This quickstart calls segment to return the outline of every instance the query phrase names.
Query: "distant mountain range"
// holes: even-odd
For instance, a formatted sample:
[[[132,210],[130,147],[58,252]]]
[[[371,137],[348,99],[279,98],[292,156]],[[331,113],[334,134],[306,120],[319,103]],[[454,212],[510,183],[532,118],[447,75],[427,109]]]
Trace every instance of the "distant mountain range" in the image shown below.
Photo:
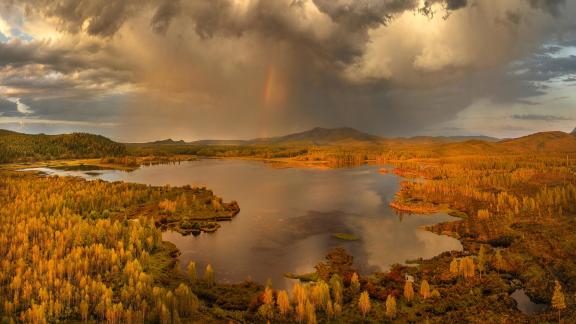
[[[148,144],[163,145],[181,145],[188,144],[183,140],[175,141],[171,139],[167,139],[163,140],[160,140],[148,143]]]
[[[410,144],[414,145],[423,144],[443,143],[460,142],[472,140],[480,140],[488,142],[495,142],[501,139],[485,136],[420,136],[408,138],[396,138],[390,139],[362,132],[352,128],[347,127],[337,128],[325,128],[317,127],[310,130],[283,136],[264,138],[259,138],[248,140],[202,140],[190,142],[179,141],[175,141],[171,139],[147,143],[147,144],[170,145],[180,145],[184,144],[191,145],[281,145],[308,146],[312,145],[321,146],[360,146],[386,144]]]

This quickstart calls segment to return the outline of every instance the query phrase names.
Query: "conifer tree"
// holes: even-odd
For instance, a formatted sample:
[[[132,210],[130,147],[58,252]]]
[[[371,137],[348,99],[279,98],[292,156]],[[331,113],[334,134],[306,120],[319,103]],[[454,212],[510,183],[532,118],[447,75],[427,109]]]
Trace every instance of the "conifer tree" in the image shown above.
[[[420,295],[425,299],[429,298],[430,296],[430,287],[427,281],[428,280],[423,280],[420,287]]]
[[[299,323],[302,323],[306,315],[306,309],[305,302],[303,301],[299,301],[296,307],[296,318]]]
[[[414,297],[414,291],[412,282],[408,280],[406,280],[404,288],[404,297],[409,301],[411,301]]]
[[[355,271],[351,277],[351,281],[350,286],[352,290],[353,294],[357,294],[359,292],[360,288],[359,276],[358,275]]]
[[[338,304],[342,304],[343,295],[343,291],[342,280],[339,275],[335,274],[331,277],[330,281],[330,285],[332,289],[332,296],[334,300],[334,302]]]
[[[494,265],[498,272],[503,268],[503,262],[504,264],[503,258],[501,254],[500,250],[497,250],[495,255],[494,264]]]
[[[212,267],[209,263],[206,267],[204,275],[204,280],[209,284],[207,285],[212,286],[214,283],[214,272]]]
[[[197,276],[196,265],[197,264],[193,261],[190,261],[188,264],[187,269],[188,275],[191,281],[195,281]]]
[[[307,301],[306,304],[306,311],[307,323],[310,324],[315,324],[317,323],[316,316],[316,312],[314,304],[309,301]]]
[[[559,321],[560,323],[561,315],[561,311],[565,309],[566,307],[565,301],[565,297],[560,284],[556,279],[555,284],[555,286],[551,302],[554,309],[558,310],[558,315]]]
[[[394,318],[396,315],[396,300],[394,296],[392,295],[388,295],[386,301],[386,315],[390,318]]]
[[[371,304],[369,295],[367,291],[365,291],[361,293],[358,303],[358,305],[363,317],[365,318],[367,314],[370,310],[371,308]]]
[[[450,264],[450,273],[453,274],[458,274],[459,270],[459,263],[457,259],[455,258],[453,258]]]
[[[291,311],[291,306],[289,301],[288,294],[285,290],[280,290],[282,291],[278,292],[277,299],[277,303],[279,310],[280,314],[284,317]]]
[[[478,256],[478,268],[480,276],[480,278],[482,277],[482,273],[485,271],[486,259],[486,253],[484,245],[481,245]]]

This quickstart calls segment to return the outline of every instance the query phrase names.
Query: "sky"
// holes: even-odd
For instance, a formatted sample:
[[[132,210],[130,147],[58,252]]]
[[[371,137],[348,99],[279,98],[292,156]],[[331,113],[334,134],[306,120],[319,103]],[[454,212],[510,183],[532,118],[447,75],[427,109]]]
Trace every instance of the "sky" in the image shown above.
[[[504,138],[551,130],[571,131],[576,124],[576,0],[159,0],[0,0],[0,128],[30,133],[92,132],[125,142],[140,142],[168,138],[189,140],[204,139],[244,139],[280,135],[318,127],[350,127],[388,137],[427,135],[486,135]]]

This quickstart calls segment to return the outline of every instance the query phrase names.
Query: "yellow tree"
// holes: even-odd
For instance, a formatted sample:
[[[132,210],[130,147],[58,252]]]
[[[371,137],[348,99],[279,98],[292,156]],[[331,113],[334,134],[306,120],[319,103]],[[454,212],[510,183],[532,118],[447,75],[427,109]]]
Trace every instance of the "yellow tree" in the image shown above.
[[[204,275],[204,280],[209,284],[207,285],[212,286],[214,283],[214,272],[212,267],[209,263],[206,267]]]
[[[459,264],[457,259],[455,258],[453,258],[450,264],[450,269],[449,269],[451,274],[458,274],[459,270]]]
[[[350,286],[354,294],[355,294],[359,291],[360,287],[359,277],[357,273],[355,272],[354,272],[351,278],[351,281]]]
[[[264,291],[262,299],[264,304],[269,305],[273,303],[273,291],[270,287],[266,287]]]
[[[367,291],[365,291],[361,293],[358,303],[359,308],[364,318],[367,314],[369,312],[371,308],[371,304],[369,295]]]
[[[559,282],[556,279],[555,284],[555,286],[552,298],[552,305],[554,309],[558,310],[558,314],[559,322],[560,322],[561,311],[565,309],[566,307],[565,301],[565,297],[562,291],[562,288]]]
[[[390,295],[388,295],[386,301],[386,315],[390,318],[394,318],[396,315],[396,300],[394,296]]]
[[[196,267],[196,263],[192,261],[191,260],[188,264],[187,269],[188,275],[190,279],[190,280],[195,281],[196,279],[197,274]]]
[[[404,297],[409,301],[410,301],[414,298],[414,294],[413,285],[411,281],[407,280],[405,283],[404,290]]]
[[[497,250],[496,252],[494,261],[494,265],[498,272],[503,268],[504,262],[503,258],[501,254],[500,250]]]
[[[429,298],[430,296],[430,287],[428,282],[426,281],[428,280],[423,280],[420,287],[420,295],[425,299]]]
[[[486,259],[486,253],[484,245],[481,245],[478,256],[478,269],[480,274],[480,278],[482,277],[482,273],[485,271]]]
[[[317,323],[316,316],[316,312],[314,304],[309,301],[307,301],[306,304],[306,311],[307,323],[310,324],[315,324]]]
[[[280,290],[282,291],[278,292],[277,299],[277,303],[280,313],[282,316],[286,316],[291,310],[291,306],[289,301],[288,294],[285,290]]]
[[[340,277],[336,274],[335,274],[331,277],[330,281],[330,285],[332,289],[332,293],[334,300],[335,303],[340,304],[342,303],[343,295],[342,281]]]
[[[304,320],[306,313],[306,309],[305,302],[303,301],[299,301],[296,307],[296,317],[298,322],[300,323]]]

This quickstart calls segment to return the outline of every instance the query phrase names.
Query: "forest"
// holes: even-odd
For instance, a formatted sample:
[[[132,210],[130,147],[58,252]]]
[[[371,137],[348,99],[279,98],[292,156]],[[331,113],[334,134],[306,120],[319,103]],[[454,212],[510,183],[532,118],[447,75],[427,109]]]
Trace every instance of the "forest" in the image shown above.
[[[48,135],[40,134],[36,135],[24,134],[0,129],[0,163],[32,161],[59,159],[86,158],[92,158],[108,156],[118,156],[126,154],[126,150],[125,145],[114,142],[103,136],[84,133],[77,133],[57,135]]]
[[[459,150],[440,150],[436,145],[424,150],[410,146],[400,148],[332,147],[255,148],[205,147],[205,151],[180,151],[179,146],[162,147],[128,148],[127,156],[116,150],[99,152],[96,162],[114,164],[150,164],[162,156],[168,164],[184,156],[270,159],[303,163],[322,163],[329,167],[349,167],[366,163],[388,166],[405,180],[391,205],[400,213],[446,211],[460,220],[431,226],[427,230],[459,239],[465,248],[460,252],[447,252],[427,260],[413,260],[403,265],[394,265],[388,271],[360,275],[352,257],[342,247],[332,251],[316,265],[314,272],[287,290],[275,289],[273,283],[257,283],[250,280],[232,285],[219,282],[211,265],[199,270],[193,261],[183,269],[178,261],[179,251],[170,243],[162,241],[162,229],[171,228],[186,234],[218,230],[218,221],[235,217],[242,204],[223,201],[206,188],[184,187],[157,187],[118,182],[90,181],[13,171],[13,166],[0,171],[0,268],[0,316],[3,322],[45,323],[58,321],[128,323],[230,322],[237,323],[269,322],[273,323],[428,322],[496,322],[509,323],[570,321],[576,319],[576,235],[576,154],[553,151],[533,154],[484,151],[464,154]],[[529,316],[518,311],[510,293],[523,288],[532,300],[547,306],[542,312]],[[41,143],[24,141],[22,152]],[[94,157],[93,152],[75,151],[81,157]]]

